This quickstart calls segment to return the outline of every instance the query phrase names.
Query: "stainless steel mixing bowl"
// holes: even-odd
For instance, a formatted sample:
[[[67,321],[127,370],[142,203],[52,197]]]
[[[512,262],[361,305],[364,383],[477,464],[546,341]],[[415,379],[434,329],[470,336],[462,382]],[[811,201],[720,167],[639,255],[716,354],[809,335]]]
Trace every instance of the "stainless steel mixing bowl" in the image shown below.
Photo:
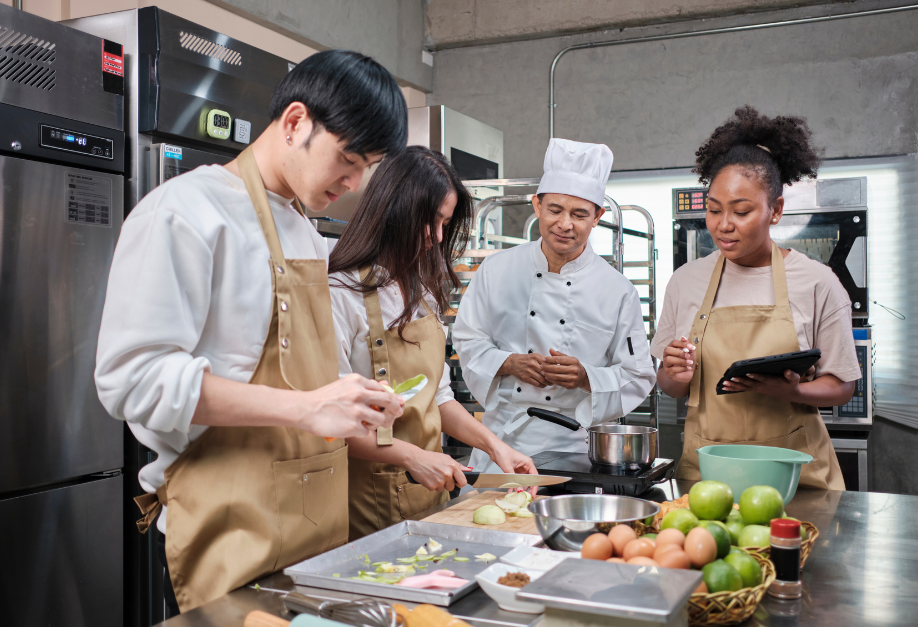
[[[551,549],[566,551],[580,551],[584,540],[594,533],[607,533],[616,523],[642,520],[661,511],[659,505],[653,502],[631,497],[596,494],[583,495],[561,495],[533,501],[528,508],[534,515],[537,528],[546,545]]]

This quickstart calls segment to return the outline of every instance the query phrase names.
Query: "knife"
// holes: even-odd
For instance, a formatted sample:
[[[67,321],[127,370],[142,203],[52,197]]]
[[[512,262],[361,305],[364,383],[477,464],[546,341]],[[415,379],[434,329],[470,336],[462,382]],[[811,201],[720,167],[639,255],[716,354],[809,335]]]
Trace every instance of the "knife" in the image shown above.
[[[546,486],[559,484],[570,481],[570,477],[553,476],[549,475],[517,474],[507,474],[499,473],[491,474],[466,471],[463,472],[469,485],[476,488],[504,488]],[[420,483],[412,477],[410,473],[406,473],[409,483],[415,484]]]

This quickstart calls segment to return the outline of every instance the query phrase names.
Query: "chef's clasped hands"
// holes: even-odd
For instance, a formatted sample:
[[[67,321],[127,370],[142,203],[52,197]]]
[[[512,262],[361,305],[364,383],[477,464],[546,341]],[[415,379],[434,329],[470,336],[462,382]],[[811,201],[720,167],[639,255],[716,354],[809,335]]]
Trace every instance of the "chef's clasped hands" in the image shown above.
[[[550,348],[550,356],[544,356],[538,353],[514,354],[507,358],[504,366],[498,374],[508,374],[520,381],[541,388],[555,385],[570,389],[580,388],[587,392],[591,391],[588,376],[585,369],[578,359]]]

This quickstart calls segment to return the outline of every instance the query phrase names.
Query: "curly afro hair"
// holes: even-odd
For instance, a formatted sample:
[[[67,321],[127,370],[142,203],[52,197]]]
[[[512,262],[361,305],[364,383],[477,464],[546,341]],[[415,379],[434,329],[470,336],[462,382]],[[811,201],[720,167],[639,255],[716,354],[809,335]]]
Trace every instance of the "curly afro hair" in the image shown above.
[[[762,115],[752,107],[747,105],[736,110],[733,118],[718,127],[696,153],[696,162],[693,172],[697,173],[702,184],[709,185],[723,168],[732,165],[744,166],[758,175],[772,202],[782,195],[784,185],[790,185],[804,178],[814,178],[822,159],[823,150],[813,146],[811,142],[812,134],[804,118],[791,116],[779,116],[772,118]]]

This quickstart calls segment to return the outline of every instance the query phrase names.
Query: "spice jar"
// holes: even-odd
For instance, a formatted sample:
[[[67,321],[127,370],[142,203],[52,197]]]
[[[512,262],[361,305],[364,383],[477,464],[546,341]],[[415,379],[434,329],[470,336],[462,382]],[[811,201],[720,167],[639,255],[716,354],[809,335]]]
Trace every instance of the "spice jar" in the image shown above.
[[[802,583],[800,577],[800,562],[802,541],[801,536],[800,522],[792,519],[775,519],[771,521],[770,549],[770,558],[775,568],[776,578],[767,591],[769,595],[783,599],[799,598],[802,594]]]

